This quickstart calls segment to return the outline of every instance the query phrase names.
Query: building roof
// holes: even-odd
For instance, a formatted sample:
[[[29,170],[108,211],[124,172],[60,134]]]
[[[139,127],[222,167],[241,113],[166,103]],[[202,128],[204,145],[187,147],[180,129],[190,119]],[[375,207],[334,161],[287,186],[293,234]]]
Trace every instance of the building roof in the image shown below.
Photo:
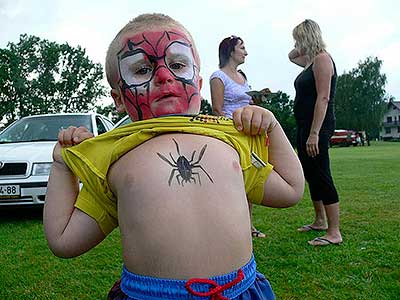
[[[400,110],[400,101],[396,101],[390,100],[388,104],[388,105],[392,104],[393,105],[398,109]]]

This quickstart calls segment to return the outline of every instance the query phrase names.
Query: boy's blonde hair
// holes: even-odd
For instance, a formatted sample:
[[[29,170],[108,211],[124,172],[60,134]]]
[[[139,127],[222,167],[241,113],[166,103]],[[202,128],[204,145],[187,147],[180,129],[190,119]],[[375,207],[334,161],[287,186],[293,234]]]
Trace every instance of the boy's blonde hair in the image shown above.
[[[137,33],[145,31],[150,31],[160,29],[165,30],[169,30],[177,28],[184,32],[191,42],[194,53],[194,57],[200,70],[200,59],[193,39],[191,35],[183,25],[167,15],[156,13],[150,14],[143,14],[133,19],[122,28],[112,41],[107,52],[105,65],[106,75],[108,82],[112,88],[117,88],[117,74],[118,70],[117,63],[118,65],[117,56],[118,52],[123,48],[121,38],[126,32]]]
[[[293,29],[293,37],[298,44],[299,48],[305,50],[307,56],[308,55],[311,60],[318,54],[323,51],[325,51],[326,45],[322,38],[322,33],[319,26],[315,21],[308,19],[305,20]]]

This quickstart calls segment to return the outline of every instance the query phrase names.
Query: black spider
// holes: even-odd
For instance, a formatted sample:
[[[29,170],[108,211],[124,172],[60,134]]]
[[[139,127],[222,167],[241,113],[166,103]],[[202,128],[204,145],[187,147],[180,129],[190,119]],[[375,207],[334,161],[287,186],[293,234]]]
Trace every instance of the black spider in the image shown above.
[[[212,179],[205,169],[200,165],[198,164],[202,158],[207,147],[207,145],[204,145],[199,154],[197,162],[193,162],[196,151],[193,151],[190,161],[185,157],[180,154],[178,143],[173,139],[176,146],[179,157],[175,160],[170,152],[169,154],[173,162],[173,163],[164,156],[157,152],[157,155],[163,160],[173,167],[168,181],[169,187],[176,171],[180,172],[175,176],[179,184],[184,185],[184,182],[191,182],[192,179],[195,184],[196,180],[193,175],[197,175],[200,186],[201,184],[200,176],[198,172],[193,172],[193,168],[200,168],[207,176],[212,183],[214,183]]]

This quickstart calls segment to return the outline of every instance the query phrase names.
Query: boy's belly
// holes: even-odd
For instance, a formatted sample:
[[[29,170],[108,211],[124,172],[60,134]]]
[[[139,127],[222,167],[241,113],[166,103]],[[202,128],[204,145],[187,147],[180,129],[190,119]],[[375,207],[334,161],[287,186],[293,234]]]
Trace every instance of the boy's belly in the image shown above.
[[[118,199],[119,224],[122,238],[124,262],[128,270],[134,273],[150,276],[166,278],[183,279],[195,277],[209,277],[230,272],[249,262],[252,250],[249,215],[239,158],[235,150],[221,141],[204,136],[185,134],[168,134],[154,138],[132,150],[116,162],[112,167],[109,174],[109,182]]]

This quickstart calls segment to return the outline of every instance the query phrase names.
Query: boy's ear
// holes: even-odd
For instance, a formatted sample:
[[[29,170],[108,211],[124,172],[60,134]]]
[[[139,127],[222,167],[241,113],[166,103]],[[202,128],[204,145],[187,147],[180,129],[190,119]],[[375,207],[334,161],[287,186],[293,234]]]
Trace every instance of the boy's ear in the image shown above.
[[[116,108],[116,110],[120,113],[124,112],[126,111],[124,103],[122,94],[119,88],[117,89],[112,89],[111,91],[111,95],[114,101]]]
[[[203,79],[200,75],[199,78],[199,93],[202,87],[203,81]]]

